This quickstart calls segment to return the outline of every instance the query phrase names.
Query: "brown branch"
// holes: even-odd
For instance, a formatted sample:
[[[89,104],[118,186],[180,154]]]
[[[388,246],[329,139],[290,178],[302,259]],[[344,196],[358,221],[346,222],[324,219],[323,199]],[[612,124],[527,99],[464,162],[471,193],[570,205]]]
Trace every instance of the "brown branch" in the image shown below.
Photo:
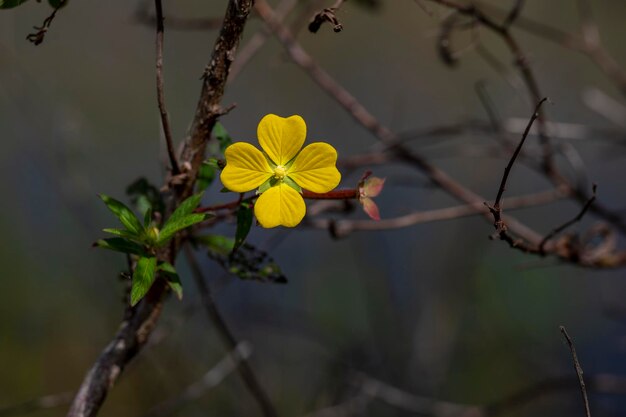
[[[156,75],[157,97],[158,104],[167,151],[171,166],[171,171],[172,175],[178,175],[180,170],[173,146],[173,141],[169,119],[165,104],[163,70],[163,54],[164,32],[164,21],[161,0],[155,0],[156,18]]]
[[[36,26],[32,27],[38,32],[28,34],[26,39],[31,42],[36,46],[42,43],[44,40],[48,30],[50,27],[56,15],[57,11],[61,8],[67,4],[67,0],[62,0],[57,7],[55,7],[53,11],[43,22],[41,26]]]
[[[320,229],[329,229],[334,222],[335,237],[344,237],[355,231],[366,231],[389,230],[403,228],[419,224],[456,219],[477,215],[490,214],[488,207],[465,204],[456,206],[422,211],[418,211],[401,216],[374,221],[370,220],[350,220],[346,219],[336,220],[314,218],[308,219],[305,224]],[[502,203],[510,210],[532,207],[551,203],[566,196],[561,190],[555,189],[533,194],[512,197],[503,199]]]
[[[122,322],[118,331],[114,338],[100,355],[84,379],[68,413],[68,417],[91,417],[96,415],[104,401],[110,389],[116,381],[126,365],[141,349],[146,343],[150,334],[154,328],[161,312],[166,288],[163,280],[157,280],[142,302],[134,307],[127,307],[126,318]]]
[[[530,242],[518,238],[514,238],[508,231],[507,225],[502,216],[501,200],[505,190],[509,174],[520,152],[534,122],[539,116],[539,110],[547,98],[544,98],[537,104],[518,145],[505,168],[500,184],[495,201],[493,206],[489,206],[485,203],[493,216],[494,224],[496,231],[496,236],[508,243],[512,247],[528,253],[540,253],[539,249],[534,247]]]
[[[68,417],[92,417],[97,414],[109,391],[115,383],[126,365],[139,353],[147,341],[158,320],[168,288],[163,279],[157,279],[144,299],[135,308],[128,308],[119,330],[113,339],[100,355],[84,379],[69,411]],[[253,0],[229,0],[222,29],[213,49],[210,63],[205,72],[201,95],[193,125],[192,134],[184,146],[181,158],[182,165],[188,167],[187,176],[168,208],[170,214],[176,206],[192,193],[198,171],[204,156],[204,151],[212,129],[218,116],[222,114],[219,106],[224,90],[229,68],[251,9]],[[174,239],[168,248],[159,253],[159,259],[174,264],[182,239]]]
[[[579,381],[581,394],[582,396],[586,414],[586,417],[591,417],[591,413],[584,380],[582,367],[580,365],[573,342],[566,330],[564,326],[559,326],[560,330],[567,342],[570,349],[575,370]]]
[[[500,210],[500,201],[505,190],[508,177],[513,166],[520,152],[534,122],[539,116],[539,111],[544,102],[548,100],[547,98],[542,98],[536,106],[533,114],[530,119],[519,143],[508,163],[505,168],[503,177],[502,177],[500,185],[494,205],[494,209]]]
[[[331,7],[325,8],[315,14],[308,26],[309,31],[313,33],[317,33],[322,25],[322,24],[326,22],[330,23],[333,27],[333,31],[337,33],[342,31],[343,27],[337,18],[336,15],[337,10],[343,5],[346,0],[336,0],[335,4]]]
[[[540,253],[545,253],[545,247],[546,243],[556,235],[567,228],[576,223],[579,222],[592,205],[596,198],[596,193],[597,185],[593,183],[592,190],[592,196],[582,208],[576,217],[567,221],[561,225],[555,228],[543,238],[539,245],[539,249]]]
[[[220,105],[231,65],[234,59],[243,31],[245,24],[253,6],[254,0],[230,0],[227,9],[222,28],[216,42],[209,64],[205,70],[203,77],[202,88],[192,125],[190,134],[183,147],[180,160],[189,163],[186,181],[177,187],[177,193],[179,197],[184,198],[192,194],[195,181],[201,164],[205,157],[205,150],[211,134],[217,120],[224,112]]]
[[[210,320],[216,328],[223,342],[229,351],[234,351],[239,343],[225,321],[214,300],[209,287],[205,280],[202,272],[193,252],[189,246],[185,246],[184,251],[201,298],[202,304]],[[276,417],[277,413],[269,397],[260,383],[257,378],[249,363],[244,357],[238,363],[237,369],[245,385],[257,402],[265,417]]]

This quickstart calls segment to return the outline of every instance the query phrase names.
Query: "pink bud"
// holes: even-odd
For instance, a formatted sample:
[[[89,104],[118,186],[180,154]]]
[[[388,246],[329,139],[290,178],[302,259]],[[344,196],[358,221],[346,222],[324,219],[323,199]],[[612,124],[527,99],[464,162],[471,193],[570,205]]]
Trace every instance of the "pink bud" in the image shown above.
[[[362,188],[362,194],[367,197],[375,197],[379,195],[383,188],[385,182],[385,178],[371,177],[364,181]]]

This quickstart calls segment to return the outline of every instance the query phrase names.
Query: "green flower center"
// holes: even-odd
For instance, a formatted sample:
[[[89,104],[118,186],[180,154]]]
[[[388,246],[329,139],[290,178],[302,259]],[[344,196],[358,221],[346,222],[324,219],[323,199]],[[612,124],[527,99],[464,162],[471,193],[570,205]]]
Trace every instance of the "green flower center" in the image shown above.
[[[279,165],[274,168],[274,177],[279,180],[283,180],[286,175],[286,169],[283,165]]]

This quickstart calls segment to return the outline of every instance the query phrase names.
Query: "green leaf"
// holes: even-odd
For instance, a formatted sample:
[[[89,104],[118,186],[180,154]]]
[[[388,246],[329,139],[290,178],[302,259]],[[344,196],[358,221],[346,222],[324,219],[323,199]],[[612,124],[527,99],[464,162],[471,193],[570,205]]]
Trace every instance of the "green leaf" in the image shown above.
[[[144,228],[148,228],[150,225],[152,221],[152,208],[150,207],[145,211],[144,218]]]
[[[243,244],[251,228],[253,220],[253,214],[252,205],[248,202],[242,202],[237,211],[237,227],[235,237],[235,243],[233,249],[233,253]]]
[[[0,0],[0,9],[7,9],[11,8],[16,7],[26,2],[28,0]]]
[[[257,193],[257,194],[261,194],[266,191],[274,185],[273,182],[274,178],[271,178],[266,181],[258,188]]]
[[[206,214],[197,213],[195,214],[191,214],[185,217],[176,219],[172,221],[171,219],[169,220],[160,232],[158,240],[157,245],[161,246],[168,242],[177,232],[186,228],[194,224],[201,222],[206,219]]]
[[[174,266],[169,263],[165,262],[158,265],[157,270],[159,270],[164,278],[167,280],[168,284],[179,300],[182,300],[183,294],[183,290],[181,281],[179,276]]]
[[[229,242],[234,245],[234,240],[226,237],[213,235],[204,237],[200,242],[206,244],[209,250],[207,255],[217,262],[228,272],[244,280],[251,280],[283,284],[287,281],[280,268],[267,253],[247,243],[243,243],[239,249],[235,252],[227,252]]]
[[[194,211],[200,203],[203,193],[198,193],[188,198],[182,202],[179,206],[172,214],[163,227],[166,227],[169,222],[175,222],[185,217],[186,217]]]
[[[297,192],[302,193],[302,189],[297,183],[287,176],[286,175],[283,180],[285,184],[296,190]]]
[[[137,236],[138,236],[142,233],[143,229],[141,224],[133,212],[125,205],[117,200],[105,195],[100,195],[100,197],[111,211],[117,216],[120,221],[126,228],[130,232]]]
[[[208,161],[204,161],[201,165],[198,173],[196,186],[198,191],[203,191],[207,189],[211,184],[216,177],[217,169],[217,165]]]
[[[138,236],[133,233],[132,233],[125,229],[110,228],[101,229],[104,231],[104,232],[129,239],[131,239],[138,240],[139,236]]]
[[[217,140],[220,146],[220,151],[223,153],[226,148],[232,143],[232,139],[225,128],[221,123],[217,122],[214,127],[212,133]]]
[[[128,254],[133,254],[141,256],[148,256],[144,248],[136,243],[123,238],[118,237],[116,238],[111,238],[101,239],[95,242],[94,246]]]
[[[136,305],[147,293],[154,282],[157,262],[156,257],[140,257],[137,262],[132,278],[131,299],[131,306]]]

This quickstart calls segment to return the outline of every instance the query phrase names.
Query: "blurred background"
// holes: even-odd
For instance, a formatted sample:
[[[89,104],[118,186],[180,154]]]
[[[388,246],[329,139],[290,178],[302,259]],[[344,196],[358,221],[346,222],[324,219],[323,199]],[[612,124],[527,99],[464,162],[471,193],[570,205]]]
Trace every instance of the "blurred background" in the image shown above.
[[[326,231],[301,226],[294,230],[253,228],[247,241],[269,251],[289,281],[284,285],[238,280],[200,252],[202,265],[223,315],[237,337],[253,345],[251,364],[282,416],[301,416],[358,398],[360,382],[382,383],[411,395],[462,404],[489,405],[526,388],[549,381],[533,401],[506,410],[506,415],[582,415],[583,409],[568,348],[558,329],[563,324],[574,339],[586,377],[626,375],[626,270],[598,271],[578,268],[515,252],[502,242],[487,239],[494,227],[478,216],[393,230],[355,233],[337,241]],[[0,253],[0,409],[45,395],[75,390],[93,361],[115,332],[122,317],[124,286],[118,275],[127,267],[123,255],[90,248],[116,221],[97,197],[100,192],[128,202],[124,188],[140,176],[162,185],[164,151],[156,103],[154,28],[135,17],[139,2],[73,1],[59,11],[42,45],[34,46],[24,38],[52,11],[47,4],[34,2],[0,13],[0,229],[3,236]],[[456,50],[463,51],[455,68],[444,65],[436,49],[438,30],[449,12],[424,0],[371,3],[347,2],[338,14],[345,30],[337,34],[326,24],[316,35],[301,29],[297,38],[321,65],[387,126],[400,133],[488,118],[475,89],[480,82],[502,120],[530,117],[532,105],[501,39],[479,29],[482,44],[502,66],[498,71],[473,49],[469,31],[454,36]],[[546,109],[549,120],[591,126],[610,133],[581,138],[564,137],[556,140],[578,154],[603,203],[617,211],[626,207],[624,127],[594,111],[587,100],[594,95],[615,101],[615,112],[624,112],[624,99],[617,88],[587,57],[515,28],[511,29],[527,56],[543,94],[552,98]],[[256,143],[256,125],[264,114],[302,115],[308,125],[308,140],[325,140],[337,148],[340,158],[369,151],[377,141],[290,61],[272,37],[228,87],[223,103],[238,105],[222,122],[234,139]],[[224,358],[226,350],[204,314],[186,263],[178,262],[186,294],[182,302],[169,299],[151,345],[127,368],[100,413],[104,416],[142,416],[165,399],[175,397]],[[165,21],[165,93],[175,138],[182,140],[191,122],[216,30],[169,30]],[[425,137],[411,142],[412,147],[479,194],[494,199],[506,159],[470,151],[493,145],[493,138],[472,130],[460,135]],[[388,178],[378,202],[383,218],[458,204],[411,168],[393,165],[372,167],[376,176]],[[217,387],[176,410],[178,416],[261,415],[237,374],[231,374]],[[606,49],[626,68],[626,3],[619,0],[590,1]],[[580,15],[575,2],[527,0],[521,15],[574,34],[579,30]],[[568,200],[516,212],[516,216],[543,234],[577,213],[580,207]],[[227,1],[165,1],[165,17],[220,17]],[[514,170],[507,187],[508,197],[550,188],[548,181],[520,164]],[[416,413],[375,395],[348,413],[327,415],[406,416]],[[593,415],[626,415],[624,396],[590,391]],[[207,205],[228,201],[216,182],[203,201]],[[249,21],[242,45],[263,26],[258,19]],[[38,416],[65,415],[65,406],[32,412]],[[362,170],[343,177],[343,187],[355,187]],[[599,220],[590,215],[572,230],[583,230]],[[235,224],[225,224],[214,232],[234,236]],[[311,6],[302,1],[290,20]],[[505,10],[513,1],[491,1]],[[358,209],[347,218],[367,219]]]

